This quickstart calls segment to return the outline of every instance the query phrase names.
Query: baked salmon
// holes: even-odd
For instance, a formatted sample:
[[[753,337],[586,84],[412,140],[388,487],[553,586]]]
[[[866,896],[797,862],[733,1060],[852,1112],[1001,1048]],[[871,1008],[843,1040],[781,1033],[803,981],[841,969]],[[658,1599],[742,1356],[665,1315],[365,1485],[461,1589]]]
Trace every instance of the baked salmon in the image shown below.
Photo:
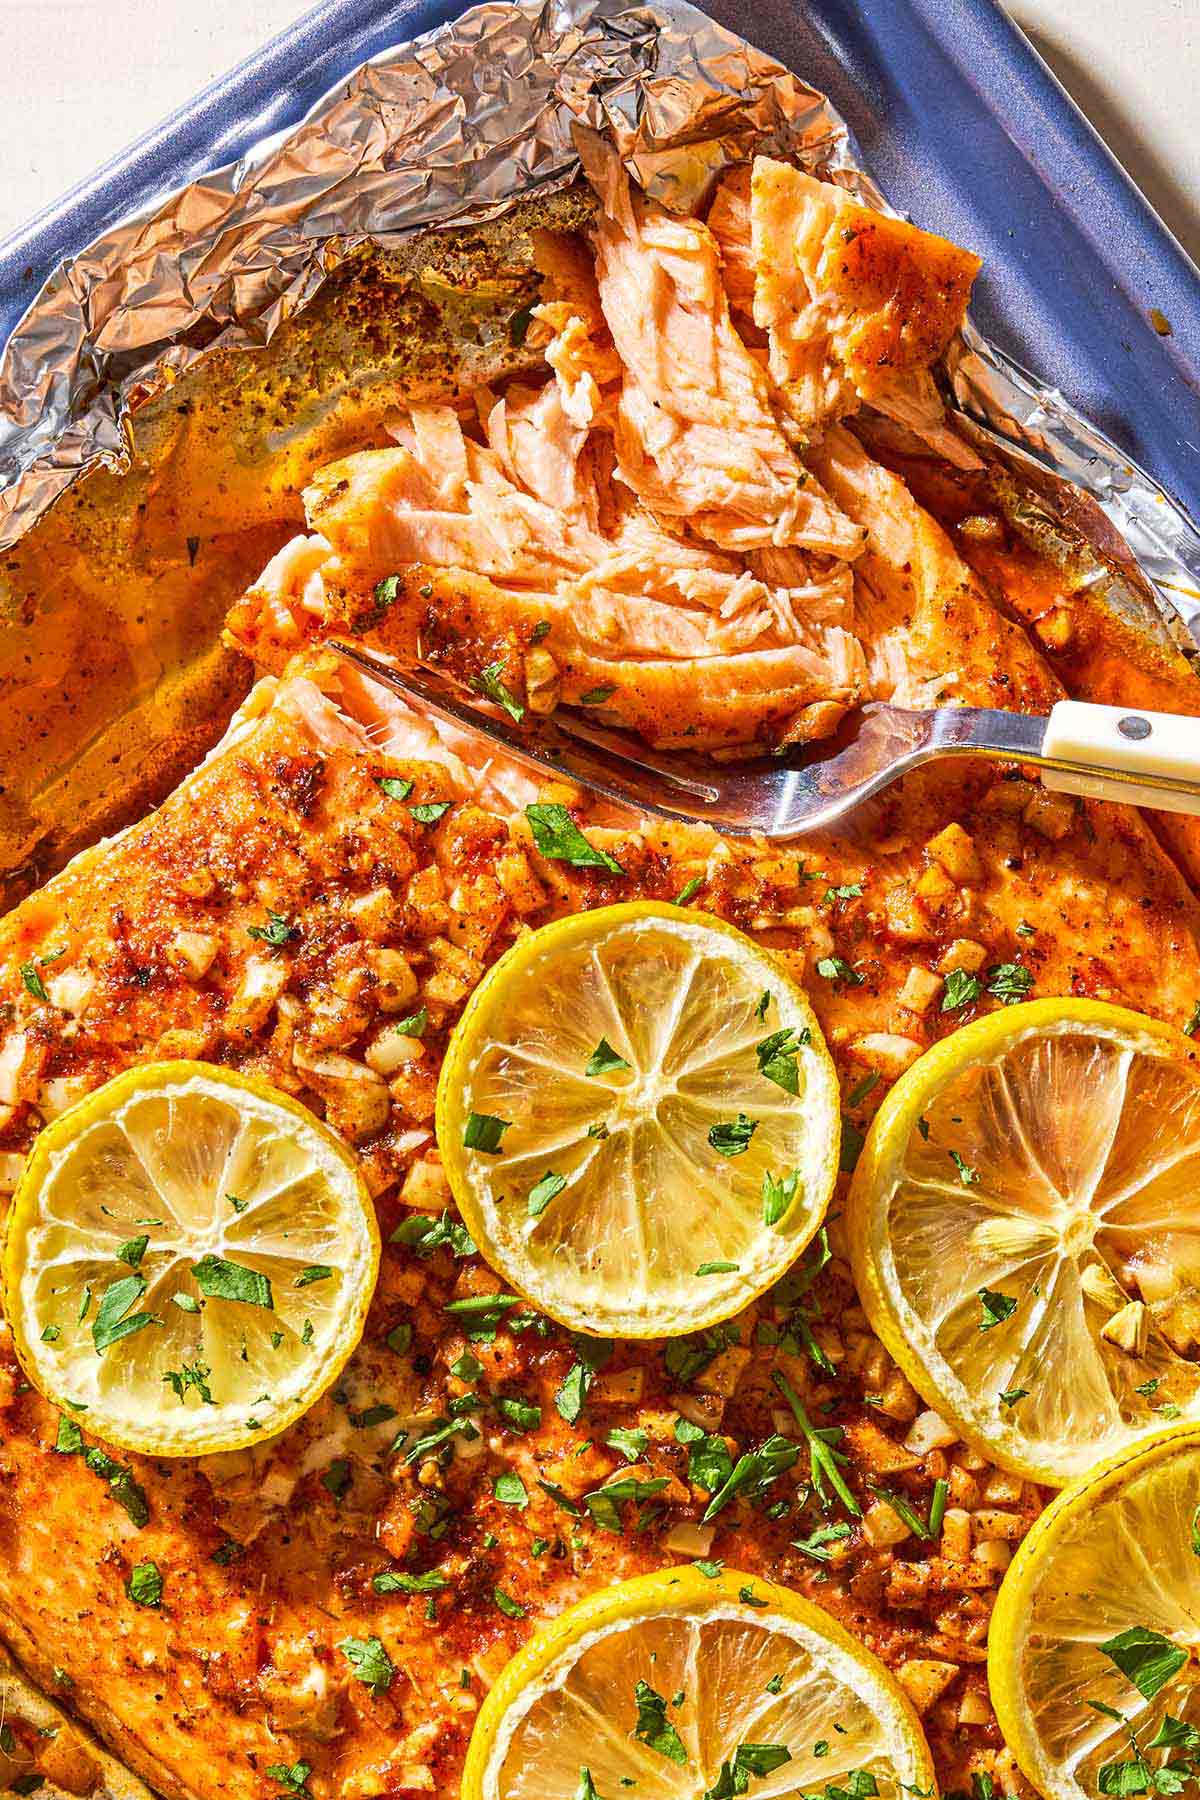
[[[928,1414],[858,1307],[836,1206],[802,1308],[786,1282],[721,1327],[681,1342],[583,1346],[553,1322],[513,1305],[457,1220],[432,1132],[438,1071],[449,1034],[486,969],[531,926],[613,900],[691,898],[772,948],[809,991],[842,1080],[847,1158],[889,1086],[960,1018],[936,1005],[946,971],[1005,969],[1010,990],[1116,999],[1184,1025],[1200,996],[1200,905],[1137,813],[1051,794],[1019,767],[950,765],[912,776],[859,813],[842,835],[783,848],[640,818],[561,784],[543,788],[474,733],[450,730],[354,672],[320,641],[347,630],[382,653],[431,655],[508,710],[587,705],[659,739],[733,747],[822,732],[860,695],[1048,710],[1063,689],[1037,647],[902,479],[843,420],[869,404],[950,449],[929,369],[964,304],[974,261],[773,163],[725,182],[704,224],[615,191],[594,242],[548,233],[536,244],[544,297],[533,318],[550,374],[466,399],[397,406],[390,439],[318,467],[305,488],[306,532],[284,545],[229,618],[230,636],[266,670],[220,745],[155,814],[83,855],[0,923],[0,1182],[11,1189],[42,1122],[144,1059],[199,1058],[252,1073],[302,1100],[352,1147],[374,1199],[386,1248],[362,1341],[334,1388],[275,1440],[200,1460],[113,1456],[32,1390],[0,1333],[0,1635],[26,1668],[169,1800],[402,1800],[455,1794],[479,1704],[513,1650],[566,1604],[619,1578],[700,1556],[809,1593],[897,1671],[923,1716],[943,1790],[1021,1791],[991,1710],[982,1664],[999,1567],[971,1553],[971,1511],[985,1506],[1015,1542],[1046,1495],[989,1465]],[[951,1502],[936,1542],[852,1522],[826,1540],[800,1465],[716,1512],[678,1428],[719,1435],[732,1459],[793,1428],[770,1379],[780,1369],[838,1440],[866,1519],[880,1485],[924,1517],[941,1481]],[[560,803],[608,867],[540,851],[527,808]],[[91,1781],[23,1729],[13,1741],[46,1779]],[[617,1473],[656,1485],[649,1508],[593,1504]],[[162,1576],[160,1604],[135,1604],[130,1571],[150,1559]],[[377,1638],[383,1674],[360,1680],[343,1644]]]
[[[641,895],[665,900],[697,881],[696,901],[773,946],[810,990],[859,1127],[901,1070],[957,1021],[931,1007],[929,971],[964,956],[1026,970],[1031,993],[1091,992],[1183,1021],[1200,987],[1200,909],[1136,813],[1064,800],[1006,768],[912,777],[861,816],[848,836],[783,851],[616,813],[570,790],[550,789],[620,874],[541,856],[523,810],[537,790],[467,733],[455,739],[327,655],[311,654],[257,687],[223,745],[152,818],[83,856],[0,927],[0,1166],[11,1181],[41,1121],[140,1058],[195,1055],[256,1073],[301,1098],[354,1146],[375,1199],[387,1248],[363,1341],[336,1388],[275,1441],[223,1457],[169,1463],[102,1452],[58,1449],[58,1422],[0,1341],[4,1487],[0,1507],[0,1631],[34,1676],[69,1700],[127,1762],[173,1800],[265,1800],[278,1790],[267,1769],[304,1763],[315,1800],[454,1793],[477,1704],[510,1652],[538,1623],[590,1588],[691,1554],[726,1558],[818,1597],[909,1680],[914,1663],[938,1663],[938,1698],[925,1717],[944,1786],[1016,1781],[991,1719],[981,1663],[997,1571],[948,1545],[888,1546],[853,1526],[829,1564],[804,1554],[806,1490],[781,1482],[768,1515],[740,1498],[710,1524],[673,1426],[684,1417],[747,1451],[775,1427],[770,1370],[778,1365],[842,1437],[855,1493],[883,1481],[923,1511],[939,1477],[958,1495],[993,1493],[991,1472],[961,1446],[907,1447],[918,1399],[866,1330],[834,1221],[831,1259],[814,1286],[823,1362],[778,1346],[791,1302],[780,1291],[686,1348],[621,1343],[597,1372],[552,1323],[498,1309],[469,1345],[452,1302],[496,1292],[499,1283],[459,1235],[433,1226],[451,1204],[431,1133],[437,1063],[448,1032],[483,971],[518,932],[566,911]],[[823,473],[841,506],[872,519],[859,577],[893,630],[909,608],[941,627],[912,633],[908,679],[917,687],[955,677],[957,699],[1049,705],[1058,687],[1018,626],[996,615],[937,527],[862,454],[834,434]],[[617,1427],[647,1434],[637,1473],[667,1483],[642,1528],[604,1529],[586,1500],[622,1463],[608,1443]],[[393,1671],[384,1691],[366,1688],[339,1647],[348,1634],[380,1638]],[[163,1605],[135,1607],[125,1589],[132,1563],[149,1556],[163,1574]],[[1043,1500],[1031,1485],[996,1475],[1019,1533]],[[467,1388],[479,1398],[480,1437],[457,1437],[445,1408]],[[427,1037],[380,1059],[395,1019],[422,1006]],[[271,909],[289,921],[288,944],[270,949],[253,935]],[[529,1503],[517,1510],[496,1498],[497,1475],[519,1474]],[[854,971],[853,983],[819,974],[832,956]],[[394,1230],[415,1212],[431,1221],[426,1236]],[[468,1347],[482,1370],[468,1382],[454,1370]],[[403,801],[380,783],[413,782]]]

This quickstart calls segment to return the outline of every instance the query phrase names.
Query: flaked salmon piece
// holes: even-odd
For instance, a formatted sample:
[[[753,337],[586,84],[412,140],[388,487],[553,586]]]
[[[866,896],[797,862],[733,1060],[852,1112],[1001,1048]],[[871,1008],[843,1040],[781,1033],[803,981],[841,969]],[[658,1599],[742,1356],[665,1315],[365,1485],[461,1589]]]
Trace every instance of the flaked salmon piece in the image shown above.
[[[586,522],[590,531],[596,529],[596,490],[580,469],[580,459],[587,442],[590,417],[581,421],[568,411],[560,382],[555,379],[535,389],[514,385],[488,410],[485,426],[488,443],[510,481],[557,510]]]
[[[962,467],[978,466],[977,456],[949,429],[931,370],[962,323],[979,259],[949,241],[863,206],[841,189],[766,157],[756,158],[752,169],[749,210],[752,258],[756,271],[754,320],[768,335],[770,376],[792,416],[802,428],[815,430],[867,403],[905,424],[941,456]],[[726,210],[727,231],[739,224]]]
[[[542,353],[559,381],[564,409],[574,423],[611,423],[611,412],[623,370],[603,315],[591,255],[578,237],[544,231],[533,233],[534,262],[542,277],[543,300],[531,313],[538,329],[550,334]]]
[[[562,513],[512,485],[493,452],[468,443],[469,478],[465,483],[461,510],[442,505],[418,456],[407,448],[366,451],[319,470],[303,493],[309,522],[334,548],[334,568],[326,567],[327,577],[374,567],[384,570],[415,562],[470,567],[517,582],[544,584],[548,567],[565,573],[583,569],[589,561],[584,546],[575,542]]]
[[[615,430],[619,477],[656,513],[687,521],[690,530],[728,550],[744,551],[767,545],[798,545],[822,553],[851,559],[859,551],[862,533],[841,515],[790,446],[772,410],[765,374],[733,327],[715,239],[703,222],[671,215],[654,203],[628,193],[616,214],[602,218],[595,235],[597,277],[602,307],[625,371]]]
[[[750,198],[750,164],[741,164],[728,172],[717,187],[706,221],[720,248],[723,281],[731,308],[749,319],[753,318],[757,271],[751,241]]]
[[[846,426],[829,428],[815,457],[823,478],[849,516],[861,520],[868,529],[867,547],[855,567],[856,616],[876,695],[901,705],[920,706],[956,701],[1033,711],[1047,710],[1061,694],[1021,628],[998,611],[976,576],[961,559],[945,531],[915,499],[901,478],[875,461]]]
[[[768,731],[789,732],[794,715],[824,701],[824,713],[806,712],[810,728],[833,725],[864,687],[866,663],[852,635],[852,585],[844,562],[813,563],[795,546],[761,553],[779,557],[777,581],[657,520],[627,495],[618,505],[608,492],[595,443],[562,409],[560,385],[554,380],[537,389],[518,387],[481,408],[490,441],[484,447],[467,436],[452,408],[426,408],[396,423],[397,449],[367,451],[320,471],[303,496],[315,533],[283,548],[229,619],[230,638],[265,667],[278,667],[279,654],[328,630],[372,627],[385,578],[403,572],[405,606],[390,602],[397,647],[411,657],[430,643],[470,681],[497,661],[500,643],[532,647],[534,627],[552,621],[567,659],[553,681],[541,684],[554,703],[577,704],[596,689],[614,687],[627,697],[622,721],[655,741],[676,733],[689,668],[704,661],[696,677],[705,694],[694,722],[697,743],[762,745]],[[460,593],[473,576],[486,578],[487,608],[461,616]],[[441,569],[455,571],[449,584],[430,579]]]

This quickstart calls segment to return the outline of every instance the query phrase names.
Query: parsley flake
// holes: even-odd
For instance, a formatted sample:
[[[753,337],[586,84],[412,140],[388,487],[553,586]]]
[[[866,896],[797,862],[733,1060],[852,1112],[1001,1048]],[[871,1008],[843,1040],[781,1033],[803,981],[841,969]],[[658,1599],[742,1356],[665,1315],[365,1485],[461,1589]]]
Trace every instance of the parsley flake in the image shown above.
[[[340,1642],[338,1646],[350,1664],[356,1678],[368,1687],[373,1696],[378,1697],[387,1692],[394,1678],[394,1667],[380,1639],[373,1636],[366,1639],[348,1637]]]
[[[209,1298],[220,1298],[273,1310],[273,1297],[270,1279],[257,1270],[210,1253],[190,1268],[202,1293]]]
[[[575,867],[596,867],[614,874],[624,874],[623,868],[609,853],[592,845],[576,824],[566,807],[558,803],[539,803],[526,806],[525,813],[531,828],[536,848],[541,855],[552,860],[562,860]]]
[[[715,1123],[709,1130],[708,1139],[710,1146],[724,1157],[731,1158],[744,1153],[748,1148],[751,1140],[758,1127],[758,1123],[739,1111],[735,1121]]]

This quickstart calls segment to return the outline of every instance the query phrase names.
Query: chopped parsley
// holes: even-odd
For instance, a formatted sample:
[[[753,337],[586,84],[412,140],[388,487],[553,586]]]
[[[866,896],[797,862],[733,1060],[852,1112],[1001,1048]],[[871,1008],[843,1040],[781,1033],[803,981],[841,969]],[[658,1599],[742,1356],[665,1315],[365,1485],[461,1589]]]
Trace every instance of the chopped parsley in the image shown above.
[[[982,1314],[978,1330],[983,1331],[993,1328],[1011,1317],[1018,1305],[1018,1299],[982,1286],[977,1292],[981,1304]]]
[[[839,956],[820,958],[816,965],[816,972],[824,979],[852,986],[864,985],[865,977]]]
[[[449,801],[417,804],[409,808],[410,814],[415,822],[424,825],[432,824],[441,819],[450,808],[453,803]]]
[[[800,1050],[811,1042],[811,1031],[807,1026],[797,1031],[793,1028],[785,1028],[769,1035],[755,1046],[759,1073],[789,1094],[796,1096],[799,1088],[798,1058]]]
[[[385,776],[377,778],[376,784],[387,797],[397,801],[405,801],[411,794],[415,785],[413,781],[405,778]]]
[[[987,973],[988,992],[1006,1005],[1016,1004],[1025,998],[1033,984],[1033,972],[1019,962],[1008,962],[993,966]]]
[[[630,1063],[614,1050],[607,1038],[602,1036],[590,1056],[583,1072],[588,1078],[631,1068]]]
[[[209,1253],[190,1269],[203,1294],[209,1298],[219,1298],[273,1310],[273,1295],[270,1280],[260,1272],[242,1264]]]
[[[657,1495],[668,1485],[667,1477],[662,1477],[644,1481],[633,1477],[626,1477],[608,1482],[602,1487],[583,1495],[584,1504],[597,1527],[618,1536],[623,1531],[619,1508],[622,1502],[633,1501],[640,1503]]]
[[[74,1454],[83,1451],[83,1438],[79,1426],[64,1415],[59,1415],[57,1433],[54,1448],[59,1454]]]
[[[126,1586],[127,1595],[134,1604],[147,1608],[159,1608],[163,1592],[163,1578],[157,1565],[152,1559],[133,1565]]]
[[[530,1217],[539,1217],[554,1198],[563,1191],[567,1184],[567,1177],[553,1171],[547,1171],[529,1191],[527,1198],[527,1210]]]
[[[299,1800],[312,1800],[306,1785],[308,1775],[311,1773],[311,1765],[301,1760],[291,1765],[281,1763],[268,1765],[265,1771],[267,1778],[276,1781],[285,1792]]]
[[[43,1002],[48,1002],[49,997],[41,976],[34,962],[32,960],[23,962],[19,966],[19,971],[25,988],[32,997]]]
[[[827,1546],[833,1543],[843,1541],[851,1535],[852,1527],[843,1520],[832,1524],[824,1524],[817,1527],[807,1539],[793,1540],[793,1546],[812,1559],[823,1563],[831,1561],[831,1553]]]
[[[1097,1646],[1100,1653],[1108,1658],[1135,1687],[1145,1700],[1152,1700],[1158,1693],[1188,1661],[1188,1652],[1158,1632],[1142,1626],[1133,1626]]]
[[[375,1592],[379,1594],[398,1592],[410,1595],[425,1595],[445,1590],[451,1586],[449,1578],[439,1570],[432,1570],[420,1574],[392,1571],[383,1571],[372,1577],[372,1585]]]
[[[743,1743],[738,1746],[732,1759],[722,1762],[715,1785],[705,1791],[701,1800],[732,1800],[747,1793],[751,1776],[764,1777],[792,1760],[790,1751],[784,1745]]]
[[[113,1344],[151,1325],[160,1323],[156,1315],[148,1313],[131,1314],[130,1310],[147,1290],[147,1283],[141,1275],[135,1272],[112,1283],[101,1297],[92,1328],[93,1341],[97,1353],[101,1354]]]
[[[541,1406],[515,1396],[499,1395],[494,1402],[495,1412],[513,1429],[521,1433],[537,1429],[541,1422]]]
[[[801,1175],[800,1170],[793,1170],[783,1176],[777,1177],[764,1170],[761,1187],[762,1215],[763,1223],[769,1226],[778,1224],[790,1209],[800,1189]]]
[[[704,877],[697,876],[690,879],[677,894],[673,903],[680,906],[686,906],[699,892],[704,883]],[[1200,1003],[1198,1003],[1198,1017],[1200,1017]]]
[[[524,1618],[526,1614],[526,1608],[512,1598],[497,1585],[493,1589],[493,1599],[498,1608],[506,1617],[516,1620]]]
[[[429,1017],[427,1008],[423,1005],[418,1011],[395,1022],[392,1028],[396,1034],[413,1037],[419,1039],[423,1038],[428,1027]]]
[[[577,1359],[554,1396],[556,1409],[567,1423],[573,1424],[577,1422],[596,1374],[611,1358],[613,1347],[611,1340],[576,1337],[574,1343]]]
[[[605,1441],[608,1447],[618,1452],[627,1463],[636,1463],[645,1454],[648,1446],[648,1433],[644,1430],[619,1427],[611,1431]]]
[[[577,867],[596,867],[614,874],[624,874],[623,868],[609,853],[592,845],[575,823],[566,807],[558,803],[538,803],[526,806],[525,813],[531,828],[536,848],[541,855],[552,860],[560,860]]]
[[[946,977],[941,1010],[944,1013],[960,1010],[980,997],[983,991],[983,984],[977,976],[959,967],[950,971]]]
[[[745,1153],[759,1124],[740,1112],[734,1121],[716,1123],[709,1129],[708,1140],[711,1147],[727,1159]]]
[[[740,1494],[752,1501],[762,1497],[777,1477],[795,1465],[799,1455],[799,1446],[784,1437],[773,1434],[755,1451],[742,1454],[733,1466],[725,1480],[713,1495],[702,1517],[702,1522],[708,1523]]]
[[[298,928],[290,923],[285,916],[268,908],[266,926],[247,926],[247,934],[254,940],[263,942],[272,947],[281,947],[298,935]]]
[[[667,1700],[640,1678],[635,1685],[634,1698],[637,1716],[632,1735],[652,1749],[680,1766],[687,1764],[687,1752],[675,1727],[666,1717]]]
[[[389,1242],[413,1248],[422,1260],[431,1256],[442,1247],[450,1249],[455,1258],[464,1258],[476,1253],[476,1246],[467,1229],[460,1221],[445,1211],[436,1218],[429,1214],[414,1213],[403,1219],[390,1236]]]
[[[111,1497],[120,1504],[136,1527],[143,1527],[149,1522],[150,1512],[145,1492],[136,1481],[128,1467],[111,1458],[96,1445],[85,1453],[85,1465],[95,1474],[108,1482]]]
[[[520,724],[525,716],[526,707],[515,698],[502,679],[506,665],[505,660],[499,660],[483,668],[471,684],[475,689],[501,708],[515,723]]]
[[[117,1253],[117,1262],[129,1262],[131,1269],[138,1269],[149,1245],[149,1237],[130,1238],[129,1244],[123,1244]]]
[[[580,696],[580,705],[604,705],[617,691],[617,686],[599,686]]]
[[[495,1476],[493,1483],[493,1496],[501,1504],[522,1509],[528,1506],[529,1496],[521,1477],[515,1473],[506,1472]]]
[[[335,1272],[331,1266],[312,1264],[301,1270],[294,1283],[295,1287],[302,1287],[327,1280],[333,1276]]]
[[[366,1639],[348,1637],[340,1642],[338,1646],[350,1664],[356,1678],[368,1687],[373,1696],[378,1697],[387,1692],[394,1678],[394,1667],[380,1639],[373,1636]]]
[[[979,1178],[977,1170],[966,1163],[960,1152],[955,1149],[950,1149],[948,1153],[958,1172],[959,1179],[962,1185],[967,1186],[978,1184]]]
[[[1182,1028],[1185,1036],[1194,1037],[1200,1034],[1200,1000],[1197,1000],[1189,1020]]]
[[[729,1261],[710,1261],[699,1264],[695,1272],[700,1277],[736,1272],[740,1271],[740,1264]]]
[[[478,1150],[487,1154],[498,1154],[503,1134],[510,1127],[512,1122],[496,1116],[471,1112],[466,1122],[463,1135],[463,1147]]]
[[[198,1360],[195,1364],[182,1363],[180,1369],[167,1371],[162,1378],[164,1382],[170,1385],[178,1400],[184,1404],[188,1392],[193,1391],[197,1393],[202,1404],[215,1405],[207,1379],[211,1372],[211,1368]]]

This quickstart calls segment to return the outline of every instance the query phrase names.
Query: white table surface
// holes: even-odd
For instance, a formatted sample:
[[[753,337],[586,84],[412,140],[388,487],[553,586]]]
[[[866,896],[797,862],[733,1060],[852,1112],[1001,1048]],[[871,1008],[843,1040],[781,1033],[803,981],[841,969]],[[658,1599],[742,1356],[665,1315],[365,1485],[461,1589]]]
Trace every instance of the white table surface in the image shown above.
[[[306,10],[311,0],[0,0],[0,235],[7,233]],[[1011,0],[1010,10],[1172,229],[1200,262],[1200,129],[1197,125],[1197,97],[1200,92],[1200,3],[1196,0]]]

